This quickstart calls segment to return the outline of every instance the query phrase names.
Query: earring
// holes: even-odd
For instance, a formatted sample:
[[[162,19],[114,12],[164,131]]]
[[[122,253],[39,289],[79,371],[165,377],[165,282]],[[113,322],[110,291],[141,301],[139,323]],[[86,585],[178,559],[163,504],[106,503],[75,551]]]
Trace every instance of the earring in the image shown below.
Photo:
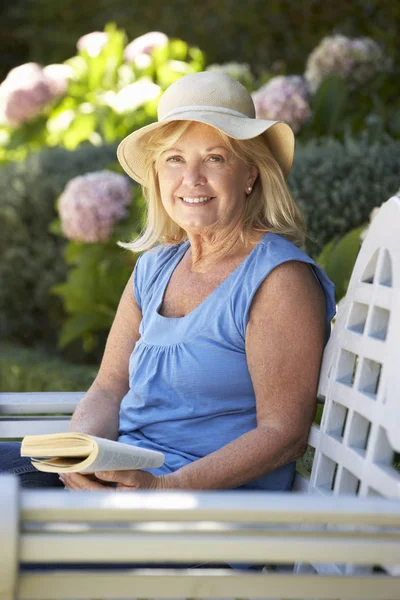
[[[252,188],[250,185],[247,189],[248,193],[250,194],[252,190]]]

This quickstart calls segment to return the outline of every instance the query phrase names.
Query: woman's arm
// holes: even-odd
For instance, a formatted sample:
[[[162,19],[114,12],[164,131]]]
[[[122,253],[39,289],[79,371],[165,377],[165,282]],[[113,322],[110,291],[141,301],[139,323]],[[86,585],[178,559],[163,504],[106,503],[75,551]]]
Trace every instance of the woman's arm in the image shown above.
[[[119,420],[119,412],[121,401],[128,390],[129,381],[128,374],[129,357],[136,343],[140,337],[139,326],[142,316],[141,312],[136,302],[133,291],[133,274],[127,284],[121,298],[112,327],[109,334],[99,371],[93,383],[75,410],[70,425],[70,431],[85,433],[114,440],[118,438]]]
[[[318,379],[325,338],[325,302],[323,292],[307,264],[297,262],[289,262],[279,266],[268,276],[260,287],[252,304],[246,334],[246,356],[256,398],[257,416],[257,427],[213,453],[162,478],[162,488],[213,489],[234,488],[265,475],[302,455],[306,448],[309,431],[315,412]]]

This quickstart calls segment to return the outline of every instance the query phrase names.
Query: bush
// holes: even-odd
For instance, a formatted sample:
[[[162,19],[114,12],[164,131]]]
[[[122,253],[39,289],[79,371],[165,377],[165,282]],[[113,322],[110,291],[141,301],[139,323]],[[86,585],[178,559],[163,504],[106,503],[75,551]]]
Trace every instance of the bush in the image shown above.
[[[27,344],[41,340],[55,343],[56,331],[60,326],[64,316],[60,300],[48,292],[52,286],[65,280],[67,271],[63,256],[65,240],[48,232],[49,225],[57,217],[55,202],[69,180],[75,176],[107,167],[115,158],[115,146],[108,145],[97,147],[83,145],[73,153],[57,147],[30,155],[25,162],[10,163],[0,168],[0,277],[0,337],[12,338]]]
[[[344,143],[331,139],[312,140],[296,148],[294,164],[288,183],[293,196],[305,214],[310,238],[307,244],[307,251],[313,255],[317,254],[327,242],[367,222],[372,209],[389,199],[399,188],[400,156],[400,141],[385,137],[371,144],[368,137],[364,135],[359,140],[347,139]]]
[[[258,73],[274,64],[293,73],[302,73],[306,57],[324,36],[339,32],[352,37],[362,35],[372,37],[394,56],[399,53],[400,39],[398,32],[400,5],[392,0],[347,1],[325,2],[313,0],[294,2],[290,0],[250,0],[243,2],[205,0],[194,4],[185,0],[134,2],[130,0],[88,0],[84,3],[76,0],[28,2],[24,0],[14,0],[12,4],[6,2],[0,10],[0,52],[4,75],[11,66],[30,60],[46,63],[62,61],[75,53],[75,43],[80,36],[95,30],[102,30],[107,21],[114,21],[126,30],[130,39],[157,28],[171,37],[178,37],[205,50],[209,63],[230,61],[247,62]]]
[[[42,350],[34,350],[10,343],[0,343],[0,392],[29,392],[52,391],[86,391],[93,381],[98,371],[97,366],[84,366],[72,364],[48,354]]]

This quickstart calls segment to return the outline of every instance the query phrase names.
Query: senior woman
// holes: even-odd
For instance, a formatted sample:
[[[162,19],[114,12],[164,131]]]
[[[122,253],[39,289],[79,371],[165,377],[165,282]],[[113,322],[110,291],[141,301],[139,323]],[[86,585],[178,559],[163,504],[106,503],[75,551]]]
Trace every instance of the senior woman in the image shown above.
[[[226,489],[283,490],[291,488],[295,459],[303,454],[314,414],[320,362],[335,308],[333,286],[322,269],[300,249],[305,237],[304,221],[285,184],[293,160],[294,138],[290,127],[284,123],[256,119],[252,98],[242,85],[223,73],[205,72],[185,76],[170,86],[159,101],[159,121],[130,134],[118,147],[118,158],[125,171],[142,185],[147,202],[147,224],[141,236],[125,247],[141,254],[119,304],[98,375],[73,415],[70,429],[164,452],[165,464],[157,470],[96,473],[96,478],[78,474],[63,475],[62,482],[70,490],[195,489],[219,490]],[[35,473],[27,459],[19,459],[32,486],[44,476],[48,485],[60,484],[52,475]]]

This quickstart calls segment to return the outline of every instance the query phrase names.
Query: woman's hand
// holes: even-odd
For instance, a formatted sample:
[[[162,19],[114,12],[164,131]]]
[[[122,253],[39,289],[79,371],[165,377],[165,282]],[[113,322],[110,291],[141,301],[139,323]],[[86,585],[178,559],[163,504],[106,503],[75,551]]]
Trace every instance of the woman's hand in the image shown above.
[[[96,472],[96,477],[100,480],[109,485],[113,485],[116,491],[150,490],[157,490],[166,489],[163,476],[155,476],[148,472],[139,470],[126,470],[124,471],[114,471]]]
[[[64,484],[65,488],[71,490],[94,491],[99,490],[106,491],[123,491],[146,490],[153,490],[166,489],[166,485],[162,476],[157,477],[147,472],[138,470],[129,470],[127,471],[115,471],[97,472],[95,476],[76,473],[68,474],[61,474],[60,479]]]

